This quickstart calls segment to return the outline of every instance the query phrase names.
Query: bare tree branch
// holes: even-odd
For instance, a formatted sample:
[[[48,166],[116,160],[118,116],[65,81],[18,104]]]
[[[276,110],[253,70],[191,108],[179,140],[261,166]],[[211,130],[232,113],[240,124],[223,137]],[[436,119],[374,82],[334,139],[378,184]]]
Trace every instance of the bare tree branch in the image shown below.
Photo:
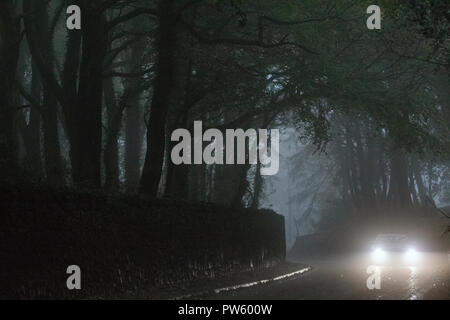
[[[206,44],[213,45],[223,44],[226,45],[249,46],[254,46],[264,48],[272,48],[284,46],[288,45],[297,47],[303,50],[312,54],[317,54],[317,52],[303,46],[303,45],[286,40],[289,35],[288,34],[284,35],[281,39],[275,42],[266,42],[262,41],[262,36],[260,31],[259,34],[258,39],[232,38],[211,37],[198,32],[195,28],[184,21],[182,21],[183,24],[190,33],[199,41]]]
[[[107,29],[111,29],[120,24],[127,21],[139,16],[149,14],[147,15],[157,16],[158,14],[156,10],[147,8],[138,8],[123,15],[113,19],[107,23]]]

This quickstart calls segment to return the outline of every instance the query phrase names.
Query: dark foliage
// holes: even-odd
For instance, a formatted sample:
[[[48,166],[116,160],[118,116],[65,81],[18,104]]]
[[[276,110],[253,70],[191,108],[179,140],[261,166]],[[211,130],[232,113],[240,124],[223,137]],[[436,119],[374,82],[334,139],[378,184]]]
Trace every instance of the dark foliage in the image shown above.
[[[268,210],[254,210],[238,209],[210,204],[196,204],[158,199],[146,199],[135,196],[124,196],[116,197],[85,192],[64,191],[22,186],[18,187],[1,187],[1,196],[0,269],[0,298],[79,298],[119,296],[128,292],[142,292],[146,289],[183,283],[193,279],[221,275],[229,272],[264,267],[284,259],[284,218]],[[80,266],[82,274],[82,290],[69,291],[66,287],[67,267],[74,264]]]

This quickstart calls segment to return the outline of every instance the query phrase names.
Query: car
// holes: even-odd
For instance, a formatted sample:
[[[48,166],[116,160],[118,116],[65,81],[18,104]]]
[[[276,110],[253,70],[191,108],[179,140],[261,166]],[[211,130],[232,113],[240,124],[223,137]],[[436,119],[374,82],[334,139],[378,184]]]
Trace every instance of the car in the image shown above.
[[[370,261],[371,259],[372,264],[379,265],[399,265],[414,266],[420,263],[421,254],[418,250],[414,242],[405,235],[403,234],[398,234],[390,233],[388,234],[379,234],[373,242],[371,248]]]

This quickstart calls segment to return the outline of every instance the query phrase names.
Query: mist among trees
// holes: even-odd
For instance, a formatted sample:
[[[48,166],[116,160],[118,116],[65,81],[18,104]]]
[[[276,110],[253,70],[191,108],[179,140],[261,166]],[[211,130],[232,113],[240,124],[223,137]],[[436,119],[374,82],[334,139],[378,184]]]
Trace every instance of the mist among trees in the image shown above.
[[[447,1],[383,1],[311,0],[303,1],[177,0],[152,1],[136,0],[1,0],[0,5],[0,172],[3,181],[84,188],[115,193],[130,193],[255,208],[271,206],[287,217],[291,235],[306,233],[335,220],[338,215],[371,215],[385,208],[405,208],[447,204],[450,200],[450,87],[449,14]],[[171,133],[178,128],[192,129],[197,119],[207,128],[272,128],[280,130],[280,173],[272,177],[261,176],[261,165],[175,165],[170,161]],[[366,8],[375,2],[382,8],[382,30],[368,30]],[[79,5],[82,13],[82,30],[66,28],[68,5]]]

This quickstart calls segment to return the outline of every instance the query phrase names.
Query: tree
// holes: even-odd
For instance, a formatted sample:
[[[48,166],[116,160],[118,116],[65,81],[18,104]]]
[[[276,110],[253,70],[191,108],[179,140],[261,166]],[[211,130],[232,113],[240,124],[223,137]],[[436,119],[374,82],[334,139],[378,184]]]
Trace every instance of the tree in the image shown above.
[[[2,178],[11,179],[17,177],[18,171],[15,136],[14,117],[16,106],[14,100],[14,82],[10,79],[15,75],[18,62],[20,39],[20,31],[19,20],[14,6],[15,2],[11,0],[7,0],[0,3],[0,73],[3,75],[9,75],[9,77],[5,76],[0,80],[0,170]]]
[[[165,126],[170,97],[172,91],[174,72],[173,68],[176,45],[176,14],[173,0],[159,1],[158,6],[158,35],[156,48],[157,54],[157,58],[152,100],[150,108],[150,114],[147,132],[147,148],[140,186],[140,191],[149,195],[156,196],[161,176],[165,145]]]
[[[128,12],[123,15],[119,14],[108,20],[105,15],[106,10],[115,6],[117,1],[93,1],[79,0],[73,3],[81,7],[83,14],[83,25],[81,31],[69,30],[61,82],[57,80],[51,60],[44,59],[41,52],[46,52],[42,46],[38,32],[40,29],[32,12],[45,12],[46,4],[41,1],[24,1],[23,3],[28,42],[32,56],[38,66],[44,82],[51,90],[62,106],[65,119],[67,134],[70,144],[70,155],[73,181],[77,185],[84,185],[96,187],[101,187],[102,120],[103,78],[105,57],[109,48],[110,32],[117,26],[146,12],[138,9]],[[43,30],[51,36],[51,30]]]

